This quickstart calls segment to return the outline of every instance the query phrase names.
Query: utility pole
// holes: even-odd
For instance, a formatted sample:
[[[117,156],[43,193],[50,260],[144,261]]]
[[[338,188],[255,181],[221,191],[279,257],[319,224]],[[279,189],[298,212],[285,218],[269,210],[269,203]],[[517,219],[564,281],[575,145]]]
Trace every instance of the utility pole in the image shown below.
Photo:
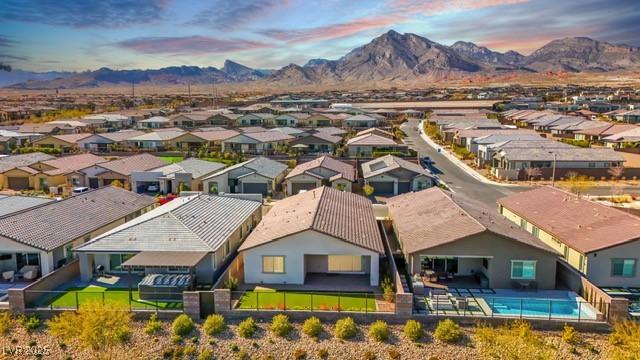
[[[188,95],[189,105],[190,107],[192,103],[191,98],[190,82],[188,82]]]
[[[556,169],[557,153],[555,152],[551,152],[549,153],[553,154],[553,159],[552,176],[552,187],[555,187],[555,177]]]

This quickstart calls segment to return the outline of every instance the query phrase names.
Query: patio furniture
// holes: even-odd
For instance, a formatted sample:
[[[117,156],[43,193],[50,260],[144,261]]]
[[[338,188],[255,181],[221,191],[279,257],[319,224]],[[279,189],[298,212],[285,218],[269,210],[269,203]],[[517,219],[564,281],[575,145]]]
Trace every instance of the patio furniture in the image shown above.
[[[2,273],[2,277],[4,281],[14,282],[15,280],[15,271],[11,270],[13,271],[6,271]]]
[[[20,278],[28,280],[32,280],[38,277],[39,267],[36,265],[26,265],[21,268],[16,275],[17,278]]]
[[[23,278],[26,280],[32,280],[38,277],[38,272],[35,270],[31,270],[29,271],[28,271],[23,274]]]

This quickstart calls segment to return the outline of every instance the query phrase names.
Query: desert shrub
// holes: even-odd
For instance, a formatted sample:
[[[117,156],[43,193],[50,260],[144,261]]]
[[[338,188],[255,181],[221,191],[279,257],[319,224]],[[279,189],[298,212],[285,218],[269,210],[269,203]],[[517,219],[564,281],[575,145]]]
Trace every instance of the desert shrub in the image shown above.
[[[454,343],[459,341],[463,338],[463,333],[459,325],[450,319],[444,319],[438,323],[434,333],[434,337],[440,341],[447,343]]]
[[[394,285],[391,279],[387,276],[382,281],[380,286],[383,292],[383,298],[388,302],[395,302],[395,294]]]
[[[316,338],[320,335],[323,330],[323,328],[320,320],[316,317],[311,317],[307,319],[304,321],[302,328],[303,333],[310,337],[315,338]]]
[[[424,334],[424,330],[422,324],[418,321],[412,319],[407,321],[404,327],[404,336],[408,339],[412,341],[418,341],[422,338]]]
[[[183,351],[184,357],[190,359],[194,357],[198,350],[197,346],[193,345],[186,345],[185,347],[184,345]]]
[[[375,360],[376,358],[375,352],[368,350],[364,352],[363,358],[366,360]]]
[[[82,346],[96,350],[107,350],[114,346],[125,342],[129,337],[131,333],[131,313],[117,304],[109,302],[104,303],[100,302],[89,302],[83,304],[77,312],[65,312],[55,317],[47,322],[48,327],[51,334],[64,340],[74,340],[79,342]]]
[[[612,360],[635,359],[640,353],[640,323],[633,321],[621,321],[613,324],[612,331],[608,339],[611,346],[610,357]]]
[[[579,344],[583,341],[580,334],[576,329],[571,326],[567,325],[565,325],[562,332],[562,338],[567,344],[574,345],[574,346]]]
[[[185,314],[181,314],[173,320],[172,326],[172,330],[173,334],[179,336],[183,337],[191,333],[195,328],[194,322],[189,316]]]
[[[223,283],[223,288],[228,289],[232,291],[236,291],[239,285],[239,280],[236,278],[232,276],[229,276],[227,280]]]
[[[27,332],[31,332],[36,330],[41,326],[41,322],[39,316],[35,315],[20,315],[18,318],[18,322],[24,327]]]
[[[257,330],[257,326],[253,318],[249,317],[241,322],[238,326],[237,331],[238,336],[244,337],[245,338],[249,338],[253,336]]]
[[[389,329],[387,323],[381,320],[377,320],[370,326],[368,334],[370,338],[376,341],[381,342],[386,341],[389,337]]]
[[[10,313],[8,312],[0,312],[0,335],[6,335],[12,329],[13,325],[13,321]]]
[[[273,316],[271,324],[270,329],[274,334],[278,336],[283,337],[289,334],[293,327],[292,326],[287,315],[281,314]]]
[[[529,323],[521,321],[515,321],[515,322],[496,328],[489,326],[481,325],[476,329],[475,340],[481,354],[484,358],[497,359],[508,359],[521,360],[530,359],[546,360],[556,359],[558,355],[556,348],[551,345],[546,343],[531,327]]]
[[[158,317],[156,313],[152,314],[147,324],[144,329],[144,332],[149,335],[152,335],[158,333],[162,330],[162,324]]]
[[[389,349],[388,349],[387,353],[390,359],[395,360],[399,359],[401,358],[401,354],[395,349],[391,348]]]
[[[301,348],[297,348],[294,352],[293,357],[296,360],[301,360],[306,358],[307,356],[307,351]]]
[[[237,359],[240,360],[249,360],[250,358],[249,354],[248,353],[245,349],[240,349],[237,353]]]
[[[335,325],[334,334],[337,338],[342,339],[349,339],[354,337],[357,333],[357,327],[354,321],[351,317],[347,317],[338,320]]]
[[[223,316],[219,314],[212,314],[207,317],[203,325],[203,329],[208,335],[212,336],[216,335],[220,333],[226,329],[226,325],[225,320]]]
[[[371,196],[375,190],[374,187],[368,184],[365,184],[362,188],[362,190],[365,196]]]
[[[320,359],[327,359],[329,356],[329,352],[326,348],[322,348],[318,350],[317,354]]]
[[[212,350],[208,348],[204,348],[200,353],[197,358],[197,360],[212,360],[214,359],[214,355]]]

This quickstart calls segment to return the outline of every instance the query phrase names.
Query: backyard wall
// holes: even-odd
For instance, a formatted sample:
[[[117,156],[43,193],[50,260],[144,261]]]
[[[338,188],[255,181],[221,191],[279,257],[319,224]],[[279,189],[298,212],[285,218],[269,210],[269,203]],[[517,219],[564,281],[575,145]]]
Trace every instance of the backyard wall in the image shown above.
[[[73,261],[46,275],[22,289],[9,289],[8,293],[9,301],[9,307],[12,312],[17,312],[22,313],[27,308],[33,304],[41,300],[46,296],[50,296],[53,294],[47,294],[42,292],[48,291],[52,291],[58,288],[62,285],[78,278],[80,274],[78,259]]]

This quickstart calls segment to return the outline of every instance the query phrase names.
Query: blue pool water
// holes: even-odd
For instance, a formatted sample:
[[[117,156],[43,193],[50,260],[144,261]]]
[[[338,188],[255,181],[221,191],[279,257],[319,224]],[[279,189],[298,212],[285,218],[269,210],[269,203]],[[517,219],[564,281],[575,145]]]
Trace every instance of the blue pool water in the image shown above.
[[[494,315],[517,316],[535,317],[570,318],[578,318],[578,312],[581,312],[580,317],[584,318],[589,317],[587,313],[587,306],[584,304],[580,305],[574,300],[568,299],[564,300],[554,299],[516,298],[502,297],[486,297],[485,300],[494,313]]]

